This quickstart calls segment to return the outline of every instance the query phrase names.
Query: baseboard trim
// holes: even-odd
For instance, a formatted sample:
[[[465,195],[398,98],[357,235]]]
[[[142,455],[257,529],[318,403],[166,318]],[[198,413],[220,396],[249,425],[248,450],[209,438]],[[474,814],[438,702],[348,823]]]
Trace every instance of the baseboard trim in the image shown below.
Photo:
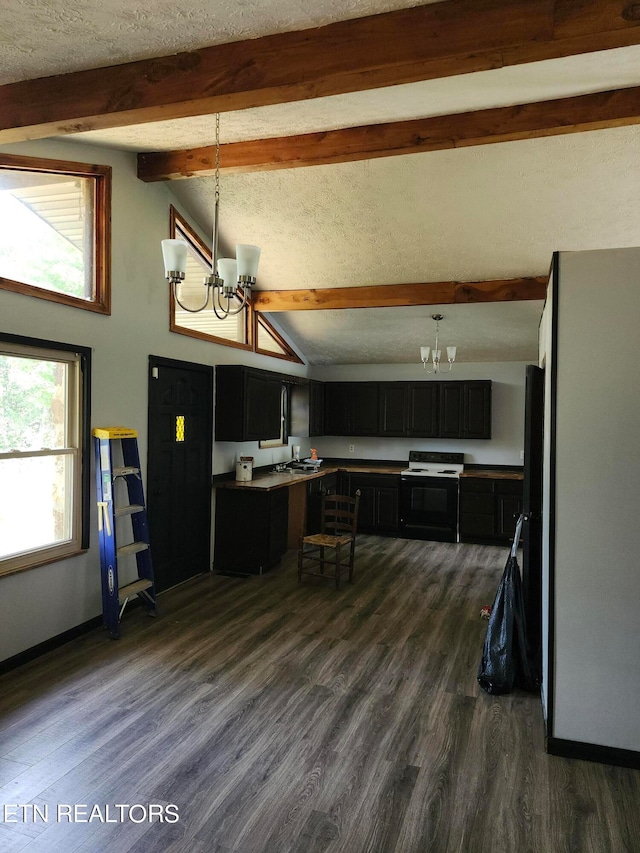
[[[0,662],[0,675],[7,673],[43,655],[48,652],[57,648],[76,638],[85,634],[101,625],[103,621],[102,614],[85,622],[28,649]]]
[[[640,752],[594,744],[556,738],[546,738],[546,749],[547,753],[561,757],[578,759],[635,769],[640,769]]]

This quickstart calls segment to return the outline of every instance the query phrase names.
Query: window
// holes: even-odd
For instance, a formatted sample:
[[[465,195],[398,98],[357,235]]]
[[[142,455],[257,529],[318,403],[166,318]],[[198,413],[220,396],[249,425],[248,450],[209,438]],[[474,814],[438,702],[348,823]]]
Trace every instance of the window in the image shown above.
[[[88,449],[88,412],[90,351],[85,348],[2,335],[0,339],[0,575],[21,570],[70,556],[88,547]]]
[[[106,167],[2,154],[0,158],[0,219],[3,223],[0,245],[0,288],[106,314],[110,314],[110,204],[111,168]]]
[[[287,384],[283,383],[281,387],[280,408],[280,433],[278,437],[273,439],[264,439],[259,441],[259,447],[263,449],[284,446],[288,444],[289,401],[289,392]]]
[[[236,314],[220,320],[210,307],[198,313],[191,313],[181,308],[171,296],[171,314],[170,329],[175,332],[288,360],[302,363],[301,359],[265,317],[254,312],[250,306]],[[205,301],[205,290],[202,279],[211,273],[212,252],[172,205],[170,211],[170,237],[185,240],[188,246],[185,279],[179,284],[178,296],[181,302],[191,308],[198,308]],[[240,298],[235,303],[240,305]]]

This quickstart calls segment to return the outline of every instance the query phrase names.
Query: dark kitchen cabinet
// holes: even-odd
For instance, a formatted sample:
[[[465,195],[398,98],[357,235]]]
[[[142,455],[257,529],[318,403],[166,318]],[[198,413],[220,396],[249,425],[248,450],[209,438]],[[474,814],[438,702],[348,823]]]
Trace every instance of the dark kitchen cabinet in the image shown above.
[[[354,497],[357,490],[361,492],[358,519],[358,530],[364,532],[397,534],[399,527],[399,501],[400,479],[398,475],[386,474],[349,474],[348,478],[347,493]]]
[[[354,435],[362,436],[369,435],[374,436],[378,434],[378,383],[372,382],[347,382],[343,383],[326,383],[324,391],[324,435]]]
[[[486,439],[491,437],[491,381],[470,381],[466,382],[440,382],[439,417],[439,437],[445,438]]]
[[[460,484],[459,529],[461,542],[486,543],[509,543],[513,538],[517,518],[522,510],[523,481],[510,479],[461,477]]]
[[[284,488],[267,491],[237,488],[217,488],[216,495],[214,558],[214,571],[225,574],[260,574],[275,565],[287,549],[289,488]]]
[[[426,382],[407,383],[407,410],[406,437],[439,437],[439,383]]]
[[[270,439],[277,438],[281,432],[283,381],[265,372],[235,365],[221,365],[216,368],[215,421],[215,441],[241,441]]]
[[[456,382],[444,382],[439,384],[439,427],[438,436],[442,438],[461,438],[463,429],[464,383]]]
[[[474,438],[483,439],[491,438],[491,381],[473,381],[464,383],[463,392],[463,404],[461,438]]]
[[[457,439],[487,439],[491,437],[491,381],[439,381],[428,380],[420,382],[338,383],[327,383],[325,389],[324,432],[328,435],[375,435],[383,437],[436,438]]]
[[[379,383],[378,393],[379,411],[379,435],[385,437],[402,437],[407,435],[407,418],[408,384],[403,382],[389,383]]]

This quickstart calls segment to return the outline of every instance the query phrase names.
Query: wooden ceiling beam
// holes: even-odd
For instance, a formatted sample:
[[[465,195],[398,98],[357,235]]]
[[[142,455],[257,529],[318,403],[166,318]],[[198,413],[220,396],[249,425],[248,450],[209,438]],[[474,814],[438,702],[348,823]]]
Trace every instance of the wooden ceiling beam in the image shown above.
[[[252,303],[254,310],[263,313],[308,310],[328,310],[358,308],[375,308],[426,305],[457,304],[535,300],[545,299],[548,276],[537,277],[467,282],[450,281],[414,284],[386,285],[301,290],[253,291]]]
[[[640,123],[640,87],[623,89],[547,101],[457,114],[284,137],[232,143],[221,146],[220,163],[222,172],[239,173],[313,166],[527,139],[631,125]],[[211,175],[215,170],[215,147],[138,155],[138,177],[145,182],[161,181]]]
[[[640,6],[627,0],[450,0],[331,24],[323,27],[277,34],[161,57],[0,86],[0,144],[36,138],[282,103],[437,78],[625,46],[640,43]]]

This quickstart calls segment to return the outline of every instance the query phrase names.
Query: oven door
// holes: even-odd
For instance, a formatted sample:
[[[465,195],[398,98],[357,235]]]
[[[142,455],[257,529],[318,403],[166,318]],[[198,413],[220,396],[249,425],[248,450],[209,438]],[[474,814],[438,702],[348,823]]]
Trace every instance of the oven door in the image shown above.
[[[458,542],[458,501],[459,483],[457,478],[422,477],[413,475],[401,478],[401,534],[407,538],[449,542]]]

